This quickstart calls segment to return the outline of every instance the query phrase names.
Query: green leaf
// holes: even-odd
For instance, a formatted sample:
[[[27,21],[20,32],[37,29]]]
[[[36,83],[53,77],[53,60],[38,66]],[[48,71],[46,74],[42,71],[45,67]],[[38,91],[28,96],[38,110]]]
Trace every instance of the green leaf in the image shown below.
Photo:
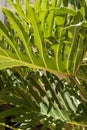
[[[83,58],[83,55],[84,49],[83,47],[83,51],[79,50],[80,46],[82,46],[82,41],[84,45],[84,41],[83,40],[80,36],[80,40],[78,42],[79,30],[80,26],[82,26],[86,27],[86,23],[87,24],[84,20],[83,22],[69,27],[67,28],[72,28],[68,31],[71,31],[74,37],[70,39],[72,40],[66,41],[70,44],[61,43],[61,42],[65,42],[62,39],[62,35],[63,37],[64,33],[67,38],[67,30],[64,28],[63,28],[65,20],[66,19],[62,19],[62,22],[61,29],[58,27],[60,35],[59,37],[58,42],[60,42],[60,44],[56,45],[52,47],[54,55],[55,56],[51,57],[46,53],[47,48],[45,46],[44,39],[43,41],[44,37],[45,31],[38,27],[43,26],[44,21],[44,19],[47,24],[48,28],[48,29],[44,30],[46,31],[53,33],[52,31],[56,25],[56,23],[59,27],[59,23],[56,22],[55,26],[54,25],[55,21],[56,13],[59,12],[59,14],[58,19],[61,20],[60,13],[62,10],[64,15],[65,17],[66,13],[70,13],[74,17],[78,12],[69,9],[65,7],[62,7],[59,9],[56,8],[57,4],[56,6],[57,1],[52,1],[51,7],[52,11],[50,9],[48,15],[45,11],[44,14],[43,19],[41,19],[41,15],[38,15],[38,19],[35,11],[28,1],[26,0],[25,0],[26,12],[26,13],[23,12],[19,1],[16,1],[16,3],[10,1],[10,4],[14,7],[17,14],[17,15],[11,11],[7,9],[3,8],[3,11],[7,17],[10,22],[11,20],[10,24],[11,28],[17,33],[16,38],[19,40],[17,41],[11,35],[10,29],[8,32],[8,30],[1,22],[1,32],[6,39],[6,44],[10,44],[8,45],[11,46],[13,50],[10,54],[2,48],[1,53],[5,52],[5,54],[1,55],[2,62],[1,60],[0,64],[0,68],[3,69],[7,67],[21,66],[25,66],[36,69],[41,69],[53,71],[66,73],[71,74],[69,73],[74,74],[77,69]],[[30,38],[28,33],[25,29],[24,27],[23,21],[24,19],[24,22],[30,26],[29,28],[30,30],[29,29],[30,33],[32,28],[33,30],[31,37],[32,36],[34,36],[34,43],[31,43]],[[32,44],[35,44],[38,51],[39,52],[37,56],[32,52]],[[20,51],[19,45],[18,41],[21,40],[23,44],[24,48],[24,54],[22,54],[22,51]],[[49,3],[46,0],[46,3],[44,3],[41,5],[38,6],[41,6],[43,8],[48,8]],[[41,25],[39,26],[38,22],[41,21]],[[81,57],[81,59],[79,60],[79,54]],[[47,22],[51,21],[49,25]],[[45,23],[44,26],[46,28],[46,24]],[[52,35],[49,33],[49,37]],[[39,4],[42,2],[40,1],[39,1]],[[61,30],[66,30],[65,32]],[[75,55],[77,55],[76,57],[75,59]],[[50,30],[51,28],[51,31],[48,31]],[[54,35],[56,33],[52,34]],[[21,17],[18,16],[20,15]],[[47,17],[46,19],[44,18]],[[57,22],[57,17],[56,20]],[[75,26],[75,30],[74,27],[74,26]],[[12,53],[12,58],[11,56]],[[78,61],[80,62],[75,62]],[[7,61],[9,62],[4,62]]]
[[[64,95],[64,96],[66,99],[69,105],[70,109],[74,111],[74,114],[76,112],[76,108],[73,103],[71,99],[69,94],[66,92]]]
[[[14,45],[12,41],[12,39],[9,34],[8,32],[9,32],[6,27],[5,27],[1,21],[0,22],[0,31],[2,34],[6,39],[9,45],[12,47],[16,54],[19,59],[20,59],[20,58],[15,46]],[[4,51],[4,50],[3,49],[3,51]]]
[[[1,100],[7,103],[11,104],[12,103],[14,105],[18,105],[22,106],[24,104],[23,100],[15,96],[5,95],[0,95],[0,100]]]
[[[56,122],[56,129],[54,130],[62,130],[64,123],[59,120]]]
[[[9,116],[15,115],[19,115],[25,112],[24,108],[22,107],[23,108],[19,107],[21,108],[14,108],[7,110],[6,110],[2,112],[0,112],[0,118],[3,118]]]
[[[47,19],[49,27],[48,25],[48,32],[47,37],[48,37],[52,36],[52,32],[54,23],[54,19],[55,11],[51,11],[53,12],[49,12],[48,19]],[[57,4],[57,0],[52,0],[52,4],[51,7],[54,8],[55,8],[56,4]]]
[[[82,64],[77,72],[78,79],[79,78],[83,80],[83,81],[87,81],[87,65],[85,63],[83,66]]]
[[[74,63],[77,50],[78,46],[78,39],[79,27],[75,27],[73,31],[73,37],[70,49],[69,55],[68,55],[67,68],[68,72],[73,72],[73,70],[72,66],[74,66]]]
[[[43,54],[42,40],[43,39],[41,39],[39,30],[37,24],[37,20],[36,22],[37,19],[35,13],[33,9],[26,0],[26,5],[27,19],[29,16],[29,21],[31,22],[34,33],[34,37],[35,43],[38,48],[39,52],[39,57],[42,57],[39,59],[43,62],[41,63],[44,63],[45,68],[46,66],[46,65]]]
[[[28,113],[24,115],[21,117],[13,118],[12,121],[14,122],[21,123],[26,121],[26,120],[30,121],[28,120],[35,118],[37,115],[37,113],[33,112],[29,112],[31,113]]]
[[[6,14],[8,19],[10,19],[8,20],[12,22],[11,26],[17,33],[19,37],[23,42],[25,49],[30,61],[31,61],[32,64],[33,62],[33,61],[30,54],[31,50],[31,47],[30,49],[28,45],[29,43],[27,39],[28,39],[28,36],[24,28],[21,23],[20,24],[18,17],[17,19],[16,15],[13,15],[15,14],[10,11],[4,8],[3,7],[3,11],[5,14],[5,16]],[[22,30],[23,30],[23,31],[22,32]],[[20,57],[20,59],[21,59],[21,58]]]

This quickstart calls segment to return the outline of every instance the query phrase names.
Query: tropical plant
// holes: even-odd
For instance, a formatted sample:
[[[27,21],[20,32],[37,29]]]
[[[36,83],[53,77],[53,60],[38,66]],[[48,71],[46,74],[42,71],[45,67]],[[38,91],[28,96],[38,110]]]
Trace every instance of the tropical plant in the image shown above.
[[[69,0],[50,0],[52,1],[44,0],[46,1],[38,0],[32,6],[28,0],[24,0],[24,6],[23,8],[19,0],[11,1],[13,0],[7,0],[13,8],[13,12],[11,9],[1,8],[7,19],[7,25],[5,25],[0,21],[0,55],[0,63],[1,75],[0,73],[1,91],[0,96],[1,104],[9,104],[9,109],[0,113],[0,118],[11,116],[10,123],[13,122],[14,128],[5,124],[1,123],[0,124],[13,129],[22,129],[26,130],[31,129],[38,125],[42,125],[42,130],[46,130],[48,128],[55,130],[67,129],[74,129],[79,130],[82,125],[84,130],[87,124],[87,87],[87,60],[86,56],[87,48],[87,9],[86,0],[77,0],[73,1]],[[6,69],[11,68],[13,69]]]

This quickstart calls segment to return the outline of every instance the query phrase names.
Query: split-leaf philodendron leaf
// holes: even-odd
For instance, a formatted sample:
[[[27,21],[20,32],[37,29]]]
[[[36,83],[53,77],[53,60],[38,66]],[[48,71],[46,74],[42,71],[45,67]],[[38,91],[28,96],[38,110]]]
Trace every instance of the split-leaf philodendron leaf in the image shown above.
[[[4,25],[0,20],[0,32],[3,40],[0,43],[0,69],[11,68],[15,66],[26,66],[30,68],[40,69],[47,70],[53,72],[62,73],[68,75],[74,75],[78,74],[79,69],[84,65],[83,60],[84,55],[86,51],[87,42],[86,41],[87,22],[86,22],[84,13],[85,13],[83,8],[77,10],[73,8],[65,7],[59,1],[55,0],[50,4],[50,2],[42,2],[44,3],[39,2],[39,0],[35,2],[35,6],[33,8],[27,0],[24,0],[25,9],[23,10],[21,5],[19,1],[17,0],[15,2],[15,3],[10,0],[8,0],[11,5],[14,9],[14,11],[8,10],[10,9],[2,8],[3,12],[7,18],[7,19],[9,26]],[[49,39],[52,37],[56,40],[54,42]],[[81,9],[84,11],[81,13]]]

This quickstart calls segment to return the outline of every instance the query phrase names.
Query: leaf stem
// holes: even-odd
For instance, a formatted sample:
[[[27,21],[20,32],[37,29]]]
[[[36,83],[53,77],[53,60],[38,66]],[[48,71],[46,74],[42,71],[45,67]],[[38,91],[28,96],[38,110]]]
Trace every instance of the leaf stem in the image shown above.
[[[71,78],[74,80],[80,92],[80,97],[81,97],[83,101],[87,102],[87,95],[84,88],[81,84],[78,78],[73,76]]]
[[[85,124],[81,124],[81,121],[80,123],[72,121],[70,121],[72,122],[68,121],[65,123],[70,124],[83,127],[87,127],[87,125]]]
[[[11,129],[14,130],[21,130],[23,129],[15,128],[4,123],[0,123],[0,126],[6,127]]]

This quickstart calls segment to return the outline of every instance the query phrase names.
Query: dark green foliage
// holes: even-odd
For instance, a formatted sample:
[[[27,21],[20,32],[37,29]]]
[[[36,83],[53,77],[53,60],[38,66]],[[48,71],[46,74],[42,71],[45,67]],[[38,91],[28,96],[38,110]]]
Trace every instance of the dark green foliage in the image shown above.
[[[42,125],[43,124],[42,130],[44,130],[48,128],[57,129],[62,129],[65,123],[74,121],[81,122],[86,122],[87,106],[86,108],[87,104],[86,103],[82,101],[81,97],[77,94],[78,90],[77,86],[73,80],[69,78],[69,82],[63,79],[61,80],[56,76],[53,74],[48,72],[47,71],[45,75],[43,71],[39,70],[37,72],[31,71],[33,70],[28,70],[28,68],[19,68],[20,72],[25,74],[21,76],[16,69],[11,70],[7,69],[6,71],[1,71],[0,80],[3,82],[2,87],[3,88],[0,94],[0,99],[2,103],[2,106],[7,103],[8,108],[4,111],[0,113],[0,118],[5,118],[9,116],[11,117],[10,121],[15,125],[13,126],[18,127],[23,129],[32,128],[40,124]]]

